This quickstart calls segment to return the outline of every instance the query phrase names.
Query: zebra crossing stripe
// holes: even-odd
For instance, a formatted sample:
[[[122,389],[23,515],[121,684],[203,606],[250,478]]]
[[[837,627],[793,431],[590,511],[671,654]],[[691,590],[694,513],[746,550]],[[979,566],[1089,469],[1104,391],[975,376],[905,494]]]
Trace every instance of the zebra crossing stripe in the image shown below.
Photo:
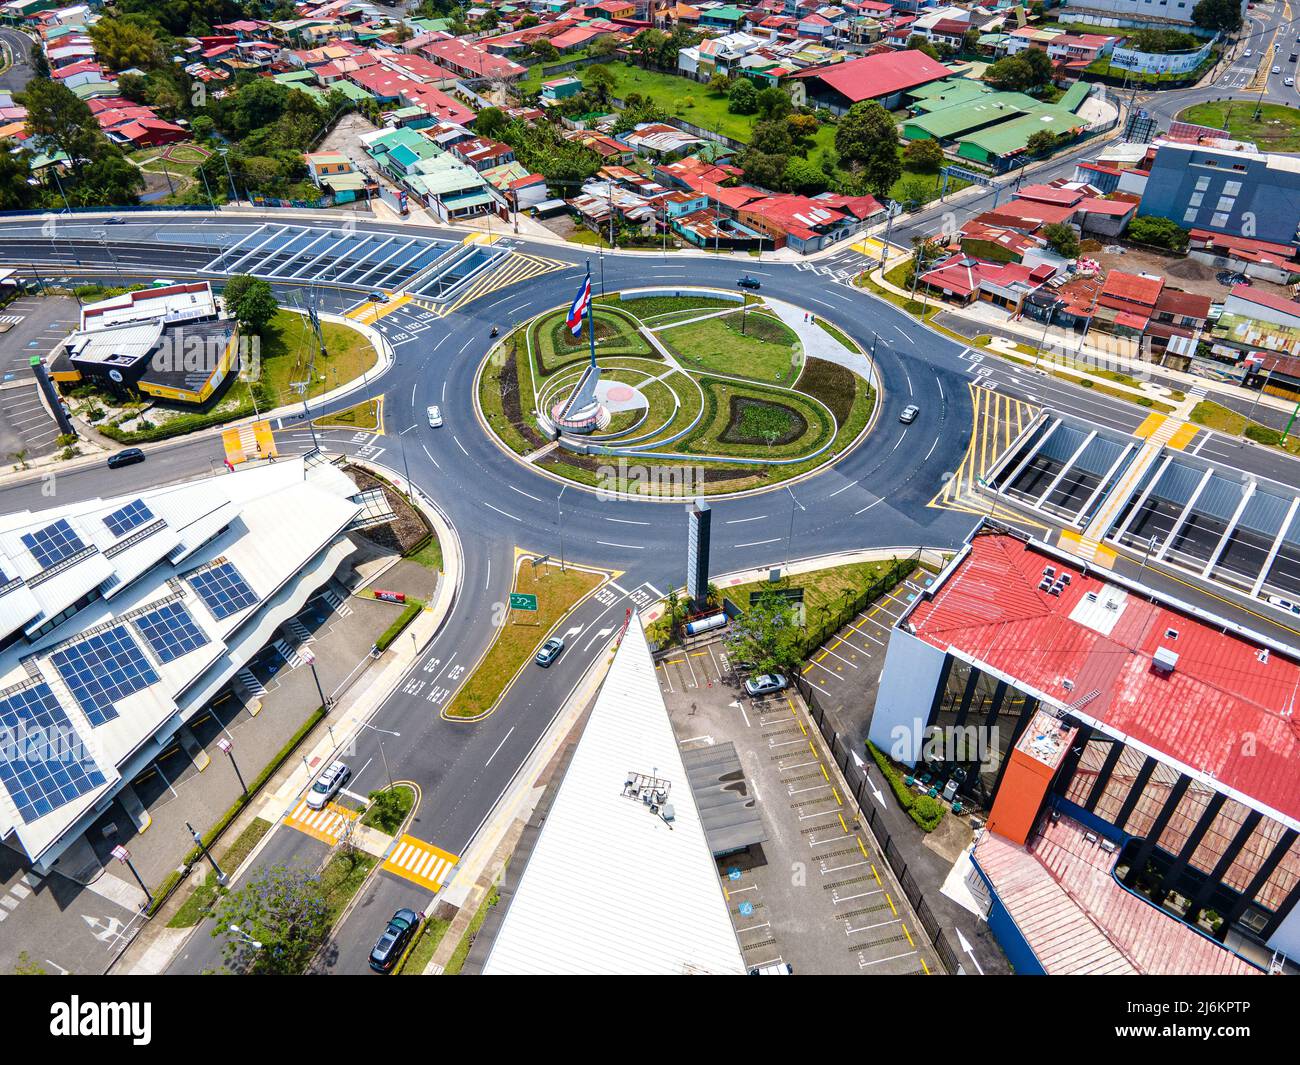
[[[397,842],[381,867],[386,870],[436,892],[456,865],[458,857],[414,837],[403,835]]]

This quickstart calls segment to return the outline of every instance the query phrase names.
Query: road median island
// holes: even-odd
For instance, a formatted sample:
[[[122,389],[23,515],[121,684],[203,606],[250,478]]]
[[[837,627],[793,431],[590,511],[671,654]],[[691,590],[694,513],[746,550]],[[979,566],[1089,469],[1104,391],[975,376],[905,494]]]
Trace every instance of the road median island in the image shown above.
[[[481,719],[491,712],[523,669],[528,666],[538,647],[567,614],[605,582],[610,575],[602,571],[569,565],[563,569],[554,561],[534,566],[535,556],[520,555],[517,562],[513,594],[536,596],[536,611],[510,610],[506,604],[499,604],[496,609],[501,618],[495,638],[443,713],[445,718],[465,721]]]

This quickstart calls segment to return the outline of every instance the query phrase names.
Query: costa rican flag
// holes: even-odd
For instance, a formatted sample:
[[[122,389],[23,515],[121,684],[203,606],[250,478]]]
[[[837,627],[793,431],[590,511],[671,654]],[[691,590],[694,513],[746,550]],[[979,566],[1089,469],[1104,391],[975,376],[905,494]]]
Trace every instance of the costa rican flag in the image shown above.
[[[575,337],[580,335],[583,321],[591,298],[591,280],[588,274],[573,301],[568,315],[567,322],[568,327]]]

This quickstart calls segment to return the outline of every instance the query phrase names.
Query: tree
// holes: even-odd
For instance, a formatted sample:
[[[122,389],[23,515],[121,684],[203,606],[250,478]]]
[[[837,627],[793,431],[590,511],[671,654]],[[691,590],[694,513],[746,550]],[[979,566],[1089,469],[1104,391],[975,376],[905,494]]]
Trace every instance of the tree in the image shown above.
[[[787,116],[785,120],[787,128],[796,146],[803,149],[808,147],[820,127],[820,123],[816,117],[808,114],[796,113]]]
[[[803,634],[798,624],[794,606],[784,598],[772,592],[760,597],[734,625],[727,642],[729,659],[734,662],[742,662],[752,673],[795,673],[802,661]]]
[[[1048,130],[1039,130],[1031,134],[1026,142],[1026,147],[1029,153],[1036,157],[1041,157],[1050,153],[1057,146],[1057,136]]]
[[[894,190],[894,198],[908,210],[912,210],[926,203],[934,193],[935,187],[934,182],[918,175],[904,175],[897,184]]]
[[[147,68],[157,61],[159,53],[159,41],[153,32],[138,21],[115,17],[105,17],[92,24],[89,31],[98,57],[114,71],[135,67]]]
[[[211,936],[224,939],[223,955],[227,969],[240,974],[299,975],[305,971],[313,955],[324,941],[330,927],[330,908],[320,877],[309,870],[278,865],[257,873],[242,887],[227,894],[221,902]]]
[[[504,114],[500,108],[494,107],[488,107],[479,112],[474,122],[474,131],[482,137],[497,138],[508,123]]]
[[[919,173],[936,173],[945,163],[944,153],[937,140],[927,139],[909,142],[904,149],[903,158],[907,169]]]
[[[38,145],[65,153],[74,171],[79,172],[84,162],[92,158],[105,140],[89,107],[59,80],[32,80],[15,100],[27,109],[27,130]]]
[[[733,114],[748,115],[755,114],[758,109],[758,93],[751,80],[742,77],[736,80],[729,90],[728,97],[728,111]]]
[[[1200,28],[1231,33],[1236,31],[1241,26],[1241,7],[1235,0],[1199,0],[1192,12],[1192,22]]]
[[[1022,92],[1034,87],[1034,73],[1022,54],[1007,56],[989,65],[984,72],[983,80],[998,89],[1004,91]]]
[[[633,51],[641,60],[643,65],[650,66],[657,65],[662,50],[670,38],[661,30],[651,28],[642,31],[634,39],[631,46]]]
[[[855,103],[840,122],[836,131],[835,146],[841,157],[860,168],[865,186],[873,195],[884,196],[903,173],[897,145],[897,132],[892,117],[878,102],[871,100]]]
[[[777,86],[769,86],[764,88],[757,93],[757,112],[764,120],[772,120],[786,118],[793,110],[793,105],[789,93]]]
[[[1133,219],[1128,228],[1127,234],[1130,239],[1136,242],[1164,248],[1177,253],[1186,250],[1189,235],[1187,231],[1169,219],[1153,216],[1141,216]]]
[[[585,88],[594,94],[601,104],[607,103],[617,80],[614,74],[608,66],[602,64],[588,67],[584,73],[583,80]]]
[[[962,52],[969,55],[974,55],[978,53],[979,40],[981,36],[980,30],[976,28],[966,30],[963,35],[962,42]]]
[[[726,95],[731,87],[732,81],[728,75],[718,72],[712,75],[708,83],[709,92],[721,95]]]
[[[234,275],[227,282],[222,292],[227,312],[232,315],[249,331],[259,334],[274,316],[278,308],[269,282],[248,275]]]
[[[813,194],[825,191],[828,183],[827,177],[817,165],[803,157],[789,157],[783,173],[783,185],[790,191],[805,194]]]
[[[917,34],[909,37],[906,47],[909,50],[914,50],[919,51],[933,59],[938,59],[939,55],[938,51],[925,36]]]
[[[1078,235],[1072,226],[1065,223],[1053,223],[1044,226],[1041,232],[1051,248],[1064,258],[1073,259],[1078,257],[1080,250],[1080,243]]]
[[[611,56],[620,46],[618,37],[611,33],[606,33],[595,38],[588,46],[588,51],[590,55],[603,58]]]
[[[37,79],[48,79],[50,75],[50,69],[43,48],[39,43],[33,42],[29,49],[29,62],[33,71],[33,77]]]
[[[0,210],[22,210],[32,205],[37,197],[37,190],[29,182],[31,175],[29,154],[25,151],[19,151],[15,153],[0,152]]]
[[[559,51],[549,40],[540,40],[531,45],[530,49],[533,55],[544,62],[552,62],[559,58]]]

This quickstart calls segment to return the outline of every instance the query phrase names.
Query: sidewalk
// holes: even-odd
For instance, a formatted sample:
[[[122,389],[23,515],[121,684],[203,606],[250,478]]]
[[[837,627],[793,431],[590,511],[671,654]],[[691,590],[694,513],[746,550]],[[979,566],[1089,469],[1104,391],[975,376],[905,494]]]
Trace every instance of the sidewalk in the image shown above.
[[[875,388],[879,387],[872,361],[865,355],[847,348],[816,322],[815,318],[805,311],[778,300],[768,299],[767,304],[787,326],[798,336],[803,348],[805,359],[811,357],[843,366],[864,379]]]
[[[1196,397],[1189,403],[1172,399],[1161,386],[1137,389],[1090,372],[1083,368],[1061,363],[1060,359],[1083,362],[1094,360],[1104,368],[1126,373],[1139,378],[1156,371],[1184,386],[1181,391],[1212,385],[1218,390],[1281,412],[1290,412],[1295,403],[1226,381],[1218,381],[1140,359],[1127,357],[1103,350],[1079,338],[1076,334],[1048,326],[1047,341],[1055,341],[1057,345],[1039,349],[1045,330],[1040,326],[1027,327],[1022,321],[996,317],[1000,313],[982,303],[960,308],[932,299],[935,315],[942,313],[987,327],[1012,333],[1030,340],[1031,353],[1019,353],[1020,358],[1034,358],[1034,352],[1042,350],[1042,362],[1058,372],[1123,391],[1158,398],[1186,409],[1175,416],[1186,419],[1196,404]],[[868,275],[872,282],[891,293],[914,302],[912,294],[885,279],[883,274],[908,256],[898,256]],[[991,350],[1000,350],[991,343]]]

